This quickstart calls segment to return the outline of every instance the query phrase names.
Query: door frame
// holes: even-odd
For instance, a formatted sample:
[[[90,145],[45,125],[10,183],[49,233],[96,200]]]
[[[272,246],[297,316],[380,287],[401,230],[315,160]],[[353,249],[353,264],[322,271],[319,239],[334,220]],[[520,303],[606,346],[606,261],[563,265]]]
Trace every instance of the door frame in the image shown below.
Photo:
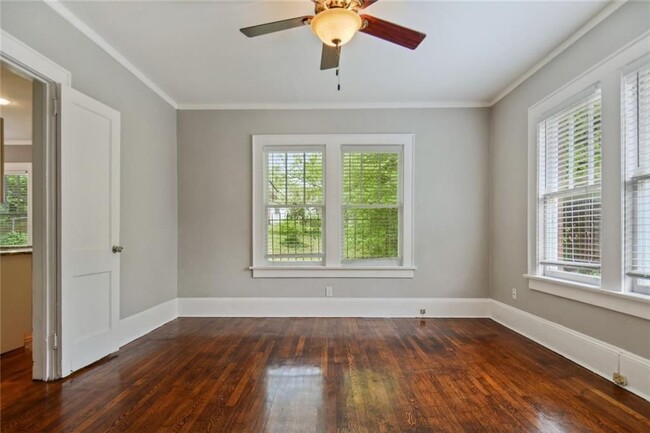
[[[0,60],[34,78],[40,98],[34,98],[33,116],[35,125],[32,142],[33,156],[32,166],[33,180],[33,207],[34,213],[32,233],[33,259],[32,284],[33,336],[32,344],[33,350],[33,379],[50,381],[61,377],[61,361],[58,349],[61,329],[60,312],[60,263],[59,256],[60,234],[59,207],[59,133],[57,125],[58,105],[58,85],[71,85],[71,73],[5,31],[0,30]]]

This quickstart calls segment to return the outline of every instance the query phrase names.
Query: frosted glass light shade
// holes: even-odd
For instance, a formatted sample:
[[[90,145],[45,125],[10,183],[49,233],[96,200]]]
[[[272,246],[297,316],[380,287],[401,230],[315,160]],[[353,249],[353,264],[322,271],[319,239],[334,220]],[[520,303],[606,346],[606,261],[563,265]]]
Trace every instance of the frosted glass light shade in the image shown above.
[[[331,46],[336,46],[337,40],[340,47],[350,41],[362,25],[362,21],[360,17],[356,12],[343,8],[333,8],[324,10],[312,18],[311,23],[311,29],[321,40],[325,44]]]

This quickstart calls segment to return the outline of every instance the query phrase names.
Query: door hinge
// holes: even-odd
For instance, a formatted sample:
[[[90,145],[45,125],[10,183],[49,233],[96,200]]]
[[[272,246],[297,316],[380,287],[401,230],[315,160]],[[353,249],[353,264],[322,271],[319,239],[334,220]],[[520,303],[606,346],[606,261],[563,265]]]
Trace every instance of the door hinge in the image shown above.
[[[58,115],[58,99],[53,99],[53,115],[56,116]]]
[[[55,332],[52,337],[52,348],[55,350],[59,349],[58,348],[58,336]]]

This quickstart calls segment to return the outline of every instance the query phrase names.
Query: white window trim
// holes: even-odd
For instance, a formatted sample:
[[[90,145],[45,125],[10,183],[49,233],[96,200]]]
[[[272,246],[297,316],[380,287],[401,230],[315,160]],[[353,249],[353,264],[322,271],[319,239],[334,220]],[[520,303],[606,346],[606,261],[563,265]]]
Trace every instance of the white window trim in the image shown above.
[[[4,175],[14,175],[27,174],[28,186],[28,195],[27,199],[28,209],[28,245],[20,248],[24,248],[28,247],[31,248],[33,240],[32,236],[33,232],[32,192],[32,184],[33,180],[32,175],[32,163],[22,163],[4,162]]]
[[[296,135],[254,135],[252,140],[253,156],[253,229],[253,263],[251,267],[253,277],[266,278],[413,278],[415,269],[413,258],[413,156],[414,134],[298,134]],[[373,263],[346,264],[341,261],[341,238],[339,230],[328,230],[327,227],[340,227],[341,217],[341,149],[350,146],[363,146],[370,150],[379,146],[400,146],[403,150],[403,224],[401,236],[402,242],[402,265],[383,266]],[[325,172],[325,263],[321,265],[269,265],[264,256],[265,221],[263,200],[264,196],[264,149],[268,146],[288,147],[321,146],[325,148],[324,168]]]
[[[533,290],[564,298],[578,301],[607,309],[650,320],[650,297],[645,296],[630,292],[617,292],[607,291],[593,285],[570,281],[544,276],[526,274],[525,276],[529,281],[529,288]]]
[[[650,318],[650,298],[629,292],[625,284],[623,260],[624,226],[624,207],[623,156],[621,122],[621,81],[628,66],[647,54],[650,43],[650,31],[640,37],[528,109],[528,272],[524,275],[528,280],[530,289],[566,298],[643,318]],[[602,99],[602,191],[601,244],[608,247],[601,249],[601,282],[600,286],[544,276],[539,265],[538,252],[538,160],[537,125],[552,111],[594,86],[600,86]]]

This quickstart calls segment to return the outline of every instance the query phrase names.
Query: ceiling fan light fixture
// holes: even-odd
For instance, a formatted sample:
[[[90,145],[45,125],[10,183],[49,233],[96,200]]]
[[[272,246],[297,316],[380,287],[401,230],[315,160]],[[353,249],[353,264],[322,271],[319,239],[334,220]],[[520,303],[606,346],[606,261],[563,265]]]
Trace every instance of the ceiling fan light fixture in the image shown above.
[[[331,46],[342,46],[349,42],[360,28],[362,24],[362,20],[356,12],[345,8],[330,8],[322,11],[312,18],[310,26],[312,30],[321,40],[325,44]]]

